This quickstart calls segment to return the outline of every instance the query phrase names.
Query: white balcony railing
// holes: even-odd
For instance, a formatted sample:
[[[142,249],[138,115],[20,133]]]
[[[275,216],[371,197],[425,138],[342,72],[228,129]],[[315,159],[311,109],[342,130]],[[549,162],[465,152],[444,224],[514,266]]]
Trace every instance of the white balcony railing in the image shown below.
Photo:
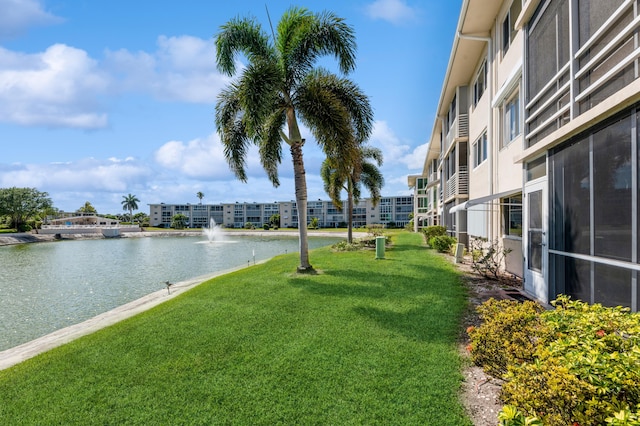
[[[465,166],[461,166],[455,174],[448,179],[445,186],[444,197],[444,201],[446,201],[457,196],[464,195],[468,195],[469,180],[468,179],[468,168]]]

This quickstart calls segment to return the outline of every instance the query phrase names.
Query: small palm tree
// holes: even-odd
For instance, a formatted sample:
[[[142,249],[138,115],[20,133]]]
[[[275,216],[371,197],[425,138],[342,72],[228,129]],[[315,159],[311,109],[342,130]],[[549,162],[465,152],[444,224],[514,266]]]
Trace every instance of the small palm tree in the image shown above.
[[[374,207],[378,203],[381,196],[381,190],[384,185],[384,178],[378,168],[383,162],[383,156],[380,149],[366,146],[359,149],[360,156],[357,161],[349,164],[338,158],[333,157],[325,159],[321,168],[321,175],[324,185],[324,189],[338,210],[342,210],[341,193],[344,189],[347,193],[347,204],[348,242],[352,244],[353,238],[352,232],[353,220],[353,206],[359,202],[361,193],[361,183],[369,191]]]
[[[204,193],[203,193],[200,191],[198,191],[196,195],[199,200],[200,200],[200,204],[202,204],[202,200],[204,197]]]
[[[360,142],[367,139],[372,130],[373,113],[366,95],[351,81],[314,66],[320,57],[328,55],[335,57],[341,72],[347,74],[355,69],[355,38],[353,30],[344,20],[329,12],[314,14],[303,8],[294,7],[285,12],[271,38],[253,18],[236,18],[223,25],[216,39],[218,69],[229,77],[236,73],[236,55],[243,54],[249,62],[237,79],[220,93],[216,107],[216,125],[224,147],[224,154],[232,170],[240,181],[246,182],[247,176],[245,169],[248,146],[251,142],[258,146],[262,165],[273,185],[279,187],[278,168],[282,158],[282,141],[288,146],[292,156],[297,210],[299,215],[300,263],[298,271],[313,271],[308,256],[307,227],[307,191],[302,148],[305,142],[300,131],[298,120],[302,121],[310,130],[325,154],[348,161],[355,156]]]
[[[84,205],[77,210],[78,212],[91,213],[97,213],[96,209],[92,205],[89,201],[86,201]]]
[[[130,194],[126,195],[128,196],[123,196],[123,200],[121,202],[124,211],[129,211],[129,217],[132,224],[133,222],[133,211],[138,209],[138,205],[137,203],[141,201],[134,195]]]

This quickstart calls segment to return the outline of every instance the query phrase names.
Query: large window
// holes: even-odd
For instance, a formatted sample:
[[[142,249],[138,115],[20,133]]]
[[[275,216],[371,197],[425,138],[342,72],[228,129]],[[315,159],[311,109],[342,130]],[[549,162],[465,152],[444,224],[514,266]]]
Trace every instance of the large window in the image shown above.
[[[473,85],[473,106],[475,107],[479,101],[483,94],[486,89],[487,79],[487,72],[486,61],[483,62],[479,70]]]
[[[503,111],[503,146],[506,146],[521,134],[520,105],[520,101],[519,90],[504,104]]]
[[[473,164],[474,168],[478,166],[487,159],[487,153],[488,149],[487,142],[487,135],[485,131],[481,137],[476,140],[473,145]]]

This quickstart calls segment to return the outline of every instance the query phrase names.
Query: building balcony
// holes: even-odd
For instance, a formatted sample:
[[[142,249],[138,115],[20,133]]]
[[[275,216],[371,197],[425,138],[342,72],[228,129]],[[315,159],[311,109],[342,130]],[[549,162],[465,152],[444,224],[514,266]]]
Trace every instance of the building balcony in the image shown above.
[[[461,166],[456,173],[447,180],[443,193],[444,200],[442,201],[447,202],[452,199],[461,196],[468,196],[469,187],[468,168],[465,166]]]
[[[445,142],[445,146],[441,155],[441,156],[448,152],[449,148],[455,141],[468,138],[468,131],[469,127],[468,114],[459,114],[453,122],[446,136]]]

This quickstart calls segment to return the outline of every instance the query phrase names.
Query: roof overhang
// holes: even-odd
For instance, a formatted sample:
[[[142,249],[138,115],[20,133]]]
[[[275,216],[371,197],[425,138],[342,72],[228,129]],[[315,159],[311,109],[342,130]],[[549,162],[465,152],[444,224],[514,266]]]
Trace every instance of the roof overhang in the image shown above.
[[[486,51],[486,42],[481,40],[464,38],[459,35],[469,35],[485,37],[489,37],[497,16],[503,4],[503,0],[464,0],[462,6],[444,82],[437,110],[439,116],[445,115],[456,88],[468,84],[472,77],[479,59]]]
[[[483,197],[481,197],[464,202],[453,207],[449,211],[450,214],[460,211],[465,210],[472,206],[486,203],[492,201],[496,199],[503,198],[522,192],[521,188],[516,189],[493,194]]]

